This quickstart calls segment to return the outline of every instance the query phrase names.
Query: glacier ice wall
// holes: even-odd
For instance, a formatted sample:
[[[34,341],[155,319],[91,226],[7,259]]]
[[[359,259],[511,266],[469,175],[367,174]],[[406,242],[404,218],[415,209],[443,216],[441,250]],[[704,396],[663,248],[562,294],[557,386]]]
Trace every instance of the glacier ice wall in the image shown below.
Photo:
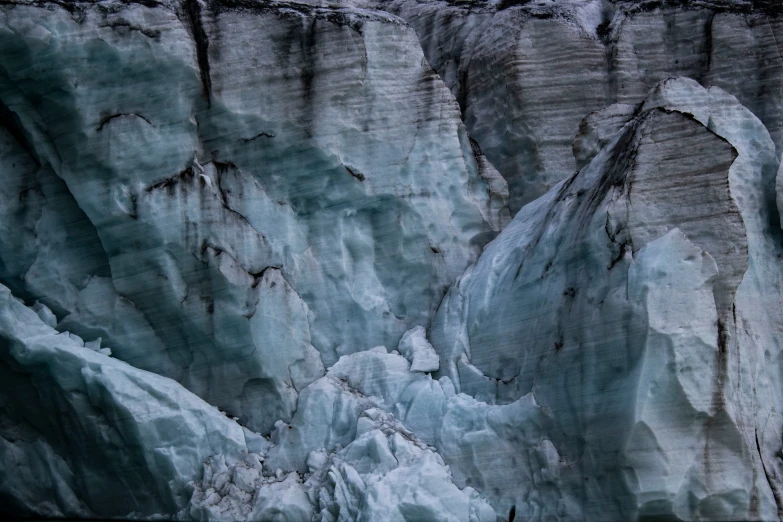
[[[3,279],[22,297],[40,300],[56,313],[62,328],[86,337],[101,337],[119,359],[179,381],[198,395],[237,416],[259,431],[269,433],[276,419],[291,419],[298,393],[342,355],[380,344],[395,345],[405,329],[428,322],[445,289],[504,223],[504,183],[469,142],[456,103],[424,59],[413,31],[393,16],[377,12],[289,8],[268,9],[228,3],[208,9],[194,2],[166,7],[126,4],[75,5],[73,13],[60,6],[13,5],[3,11],[1,92],[9,125],[3,136],[11,186],[4,197]]]
[[[589,519],[659,516],[692,519],[776,518],[780,487],[780,420],[780,381],[778,329],[781,271],[777,261],[781,249],[773,182],[778,163],[772,141],[762,123],[730,95],[715,87],[706,90],[692,80],[669,80],[657,86],[634,113],[608,108],[604,119],[594,114],[583,127],[588,134],[598,135],[624,112],[629,120],[583,169],[522,210],[452,289],[436,315],[431,336],[448,374],[460,390],[488,402],[507,403],[528,394],[553,418],[548,435],[561,459],[560,494],[583,500],[583,515]]]
[[[468,130],[508,182],[512,214],[575,171],[574,158],[567,152],[583,115],[613,103],[639,103],[656,83],[670,77],[688,76],[707,86],[718,86],[732,93],[766,125],[777,147],[783,146],[783,62],[778,44],[783,36],[783,21],[777,1],[707,0],[688,2],[577,0],[549,2],[502,1],[496,2],[469,2],[392,0],[387,8],[406,19],[416,29],[428,60],[459,100]]]
[[[362,521],[630,520],[773,520],[783,518],[782,314],[781,125],[780,12],[773,3],[719,0],[692,2],[561,0],[551,2],[411,0],[371,1],[164,0],[80,2],[13,0],[0,5],[0,393],[0,515],[30,517]]]

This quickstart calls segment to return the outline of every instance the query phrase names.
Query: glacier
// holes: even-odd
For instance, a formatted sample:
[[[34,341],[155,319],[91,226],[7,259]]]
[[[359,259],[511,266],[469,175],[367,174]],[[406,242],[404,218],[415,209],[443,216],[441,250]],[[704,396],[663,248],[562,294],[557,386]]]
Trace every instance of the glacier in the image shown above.
[[[208,0],[9,0],[0,6],[0,403],[0,515],[7,518],[297,521],[783,520],[783,169],[779,155],[783,142],[783,11],[775,2],[740,0],[659,1],[647,0]]]
[[[489,402],[505,403],[530,393],[552,418],[551,439],[568,452],[560,456],[568,476],[561,476],[561,488],[591,500],[579,517],[623,519],[634,515],[684,519],[771,519],[777,516],[779,459],[773,456],[781,436],[776,391],[781,386],[775,335],[776,307],[763,296],[780,285],[779,232],[771,227],[770,206],[774,201],[775,148],[764,126],[731,96],[716,87],[706,90],[693,80],[668,80],[656,87],[614,136],[582,170],[521,211],[451,291],[434,322],[432,339],[460,390]],[[604,119],[593,114],[594,128],[617,123],[617,111],[610,106]]]
[[[488,158],[509,183],[511,213],[543,194],[575,169],[574,157],[569,153],[575,131],[585,114],[615,103],[636,104],[659,82],[671,77],[685,76],[732,93],[764,123],[777,147],[783,146],[783,62],[779,47],[783,30],[779,1],[718,0],[670,1],[647,0],[469,1],[430,1],[390,0],[388,9],[406,19],[416,30],[427,58],[460,103],[468,130],[486,152]]]

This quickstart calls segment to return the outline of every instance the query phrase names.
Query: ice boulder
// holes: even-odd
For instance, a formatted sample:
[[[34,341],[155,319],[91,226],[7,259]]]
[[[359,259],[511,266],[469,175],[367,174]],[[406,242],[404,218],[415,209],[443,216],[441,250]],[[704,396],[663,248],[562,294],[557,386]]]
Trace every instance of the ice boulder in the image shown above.
[[[437,354],[429,342],[426,337],[426,331],[422,326],[418,326],[404,333],[398,346],[398,351],[411,362],[411,371],[432,372],[439,370],[439,359]]]

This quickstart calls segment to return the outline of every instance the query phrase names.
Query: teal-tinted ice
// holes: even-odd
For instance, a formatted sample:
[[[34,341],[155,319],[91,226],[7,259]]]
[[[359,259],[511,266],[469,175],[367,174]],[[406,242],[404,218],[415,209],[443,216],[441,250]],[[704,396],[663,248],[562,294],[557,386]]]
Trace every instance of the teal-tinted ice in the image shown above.
[[[690,9],[573,0],[554,3],[367,1],[281,3],[236,1],[54,3],[16,0],[0,9],[0,516],[318,521],[677,520],[771,520],[780,518],[783,434],[781,214],[775,78],[779,76],[771,41],[781,26],[771,7],[702,2]],[[734,78],[728,66],[743,46],[757,54],[760,76]],[[710,50],[702,38],[710,12]],[[673,72],[697,77],[664,79]]]

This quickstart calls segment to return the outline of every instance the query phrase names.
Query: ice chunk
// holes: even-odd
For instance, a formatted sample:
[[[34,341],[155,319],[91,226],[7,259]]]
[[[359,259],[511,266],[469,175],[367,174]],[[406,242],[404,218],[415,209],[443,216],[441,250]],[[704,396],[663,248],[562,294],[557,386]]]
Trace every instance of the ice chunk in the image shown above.
[[[101,347],[101,343],[102,339],[100,337],[92,341],[89,341],[84,343],[84,347],[90,349],[94,351],[100,351]]]
[[[5,385],[0,396],[4,420],[0,425],[0,453],[5,469],[18,469],[18,473],[6,474],[0,482],[1,495],[23,512],[37,513],[41,516],[95,516],[99,514],[123,517],[133,512],[168,514],[170,518],[187,504],[186,484],[197,478],[207,457],[218,454],[230,462],[243,458],[247,450],[242,428],[172,380],[134,368],[122,362],[85,348],[76,336],[58,334],[41,320],[37,313],[13,298],[7,288],[0,286],[0,374]],[[38,503],[37,494],[48,500]],[[21,439],[19,429],[26,430]]]
[[[429,342],[426,337],[426,330],[421,326],[417,326],[403,334],[398,347],[399,352],[408,359],[411,364],[411,371],[428,372],[433,372],[439,370],[439,357]]]

